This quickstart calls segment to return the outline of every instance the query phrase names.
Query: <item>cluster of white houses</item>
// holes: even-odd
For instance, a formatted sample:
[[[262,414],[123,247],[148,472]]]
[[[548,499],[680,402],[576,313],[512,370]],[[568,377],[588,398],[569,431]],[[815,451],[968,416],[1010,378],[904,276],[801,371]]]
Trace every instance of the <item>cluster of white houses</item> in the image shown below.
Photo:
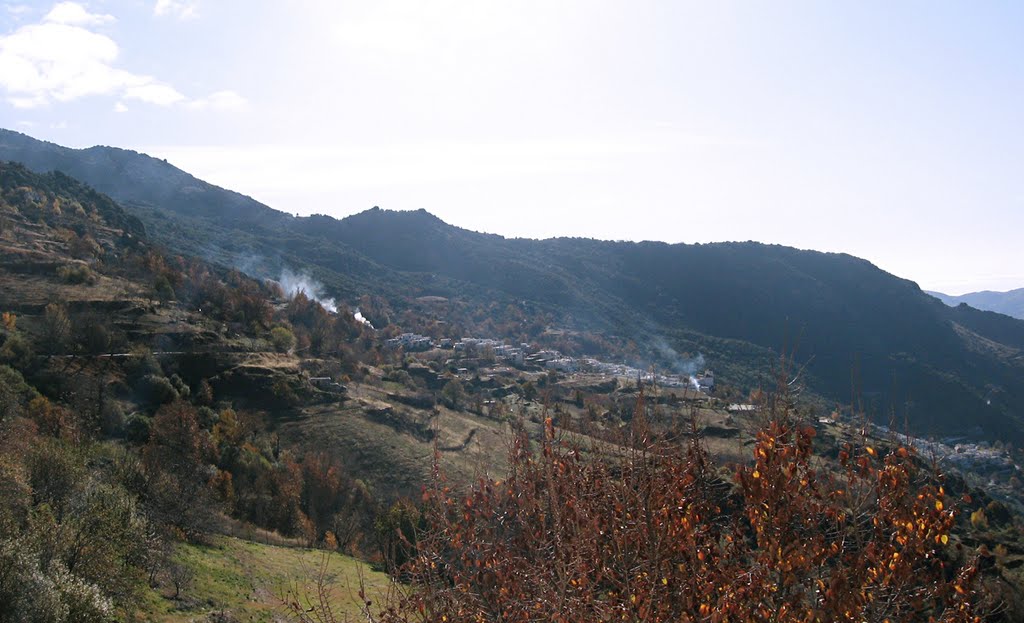
[[[903,435],[899,435],[905,443],[916,448],[922,458],[929,460],[934,459],[951,464],[965,471],[981,475],[1004,474],[1018,474],[1020,469],[1006,451],[996,449],[985,443],[957,442],[953,440],[935,441]],[[872,426],[884,436],[891,436],[892,432],[888,426],[873,424]]]
[[[555,350],[547,349],[531,352],[529,344],[510,345],[498,339],[466,337],[458,340],[442,339],[435,342],[429,337],[414,333],[405,333],[385,341],[385,347],[392,349],[403,349],[409,352],[425,351],[433,348],[450,349],[468,356],[492,356],[497,360],[516,366],[531,366],[568,373],[584,372],[602,374],[650,383],[655,383],[664,387],[690,387],[708,393],[714,390],[715,383],[713,371],[707,370],[698,375],[686,375],[664,374],[643,370],[623,364],[606,363],[592,358],[578,358],[567,356]]]
[[[529,344],[521,344],[517,346],[507,344],[499,340],[488,338],[463,338],[453,344],[454,351],[480,354],[488,351],[493,352],[495,358],[518,366],[524,365],[526,361],[526,353],[529,349]]]
[[[396,349],[402,348],[407,351],[425,351],[434,347],[434,343],[429,337],[414,333],[405,333],[393,338],[391,338],[385,341],[385,348]]]
[[[714,391],[715,382],[713,371],[706,370],[698,375],[685,375],[657,373],[653,371],[646,371],[624,364],[603,362],[593,358],[577,358],[566,356],[554,350],[542,350],[527,357],[526,361],[534,363],[548,369],[571,373],[577,372],[601,374],[654,384],[664,387],[691,387],[707,393]]]
[[[715,384],[714,374],[710,369],[696,375],[665,374],[652,371],[646,371],[623,364],[615,364],[603,362],[591,358],[581,359],[583,370],[627,378],[637,379],[645,383],[653,383],[663,387],[688,387],[709,393],[713,391]]]
[[[715,383],[713,371],[706,370],[698,375],[665,374],[642,370],[628,365],[604,362],[589,357],[577,358],[566,356],[555,350],[541,350],[527,357],[526,361],[545,368],[570,373],[580,372],[601,374],[633,380],[665,387],[689,387],[708,393],[714,390]]]

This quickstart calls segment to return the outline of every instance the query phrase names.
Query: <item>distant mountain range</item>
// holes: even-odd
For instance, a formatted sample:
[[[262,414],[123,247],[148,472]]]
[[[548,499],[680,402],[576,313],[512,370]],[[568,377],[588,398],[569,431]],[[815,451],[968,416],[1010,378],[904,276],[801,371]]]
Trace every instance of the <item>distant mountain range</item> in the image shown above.
[[[1024,320],[1024,287],[1004,292],[988,291],[973,292],[957,296],[948,295],[938,292],[928,291],[928,293],[938,298],[948,305],[955,306],[966,304],[977,309],[996,312]]]
[[[58,169],[110,195],[144,223],[151,237],[179,253],[198,255],[261,276],[275,276],[283,267],[310,272],[332,295],[353,304],[366,294],[379,298],[393,312],[388,318],[370,317],[376,326],[428,318],[446,325],[508,338],[532,337],[537,325],[568,336],[605,336],[619,344],[635,344],[637,356],[666,370],[680,365],[686,353],[702,353],[721,381],[744,392],[761,384],[781,351],[795,351],[809,389],[830,404],[864,400],[876,420],[907,422],[915,433],[1024,440],[1024,321],[966,306],[947,307],[911,282],[886,273],[861,258],[749,242],[696,245],[599,241],[579,238],[525,240],[478,233],[452,226],[424,211],[394,212],[375,208],[340,220],[325,216],[296,217],[272,209],[248,197],[208,184],[156,158],[112,147],[73,150],[0,129],[0,160],[16,160],[37,171]]]

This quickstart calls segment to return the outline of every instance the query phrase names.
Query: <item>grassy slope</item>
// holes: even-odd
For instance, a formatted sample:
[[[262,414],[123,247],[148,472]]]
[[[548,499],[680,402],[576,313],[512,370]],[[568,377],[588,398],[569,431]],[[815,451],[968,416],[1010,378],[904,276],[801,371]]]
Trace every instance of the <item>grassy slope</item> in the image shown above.
[[[342,460],[349,475],[366,481],[380,499],[390,500],[397,496],[418,498],[421,487],[430,484],[434,451],[438,451],[439,467],[450,482],[466,485],[480,476],[503,478],[508,468],[508,446],[512,438],[512,429],[507,421],[473,413],[467,409],[454,410],[438,404],[435,415],[428,409],[420,409],[401,404],[388,396],[405,391],[398,384],[385,382],[378,386],[365,383],[349,383],[349,399],[341,403],[312,405],[302,409],[300,415],[280,422],[281,439],[310,451],[323,451]],[[534,401],[526,401],[514,395],[501,399],[510,420],[522,422],[531,438],[537,439],[541,436],[543,418],[554,413],[555,406],[578,422],[585,418],[585,410],[572,403],[573,381],[555,391],[562,398],[552,398],[546,412],[543,395]],[[748,456],[741,443],[753,436],[748,432],[739,438],[721,439],[709,436],[706,441],[711,452],[725,462],[746,460]],[[673,413],[684,418],[694,404],[705,404],[703,399],[674,407],[655,407],[651,415],[660,423]],[[727,414],[704,405],[699,410],[699,424],[722,426]],[[401,421],[427,422],[426,426],[436,436],[432,439],[420,436],[399,425]],[[389,404],[392,415],[381,416],[373,411]],[[625,401],[632,410],[633,394],[622,394],[616,399]],[[597,440],[580,438],[581,446],[589,448]],[[537,374],[521,373],[535,381]]]
[[[239,621],[271,622],[284,619],[281,595],[291,587],[298,585],[300,593],[311,592],[314,587],[311,579],[318,571],[322,562],[327,562],[327,574],[338,588],[333,595],[339,612],[353,616],[358,614],[356,595],[361,575],[365,580],[370,598],[385,591],[388,585],[388,578],[355,559],[335,553],[331,554],[318,550],[281,547],[262,544],[230,537],[219,537],[209,546],[179,545],[175,556],[176,560],[192,569],[195,575],[192,586],[182,590],[178,600],[173,599],[173,586],[166,586],[151,592],[139,619],[164,623],[183,623],[187,621],[205,621],[211,612],[229,611]]]
[[[386,398],[376,388],[353,384],[349,387],[360,397],[340,405],[320,405],[304,409],[302,418],[283,424],[282,437],[306,450],[322,450],[343,458],[351,474],[370,483],[376,495],[389,499],[397,495],[417,496],[421,486],[430,482],[434,443],[427,439],[413,435],[369,414],[374,404],[386,404]],[[508,431],[505,424],[465,412],[456,412],[440,406],[438,417],[432,419],[430,425],[436,431],[442,467],[448,476],[459,482],[469,482],[482,473],[504,474]],[[423,419],[431,417],[428,411],[397,405],[395,410]]]

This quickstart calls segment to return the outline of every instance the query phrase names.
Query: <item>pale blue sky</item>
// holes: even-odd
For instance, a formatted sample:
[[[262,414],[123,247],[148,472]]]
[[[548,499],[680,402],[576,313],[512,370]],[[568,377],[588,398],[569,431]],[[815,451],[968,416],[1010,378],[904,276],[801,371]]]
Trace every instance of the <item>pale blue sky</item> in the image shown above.
[[[857,255],[927,288],[953,292],[1024,287],[1024,4],[1013,2],[788,2],[430,1],[95,0],[87,3],[0,3],[0,125],[69,146],[113,145],[151,152],[203,178],[287,211],[345,216],[376,205],[393,209],[426,209],[455,225],[510,236],[580,235],[600,238],[684,242],[755,240]]]

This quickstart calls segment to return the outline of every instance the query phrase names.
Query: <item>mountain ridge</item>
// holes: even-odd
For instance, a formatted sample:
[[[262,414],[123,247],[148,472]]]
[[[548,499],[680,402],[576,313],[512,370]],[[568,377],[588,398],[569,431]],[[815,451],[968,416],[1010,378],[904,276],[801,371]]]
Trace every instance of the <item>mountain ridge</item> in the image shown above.
[[[688,353],[702,353],[728,382],[743,392],[758,387],[763,372],[785,351],[805,362],[809,388],[831,402],[848,403],[863,398],[876,418],[905,417],[920,433],[1024,439],[1024,322],[969,308],[948,308],[908,280],[886,273],[868,261],[845,253],[827,253],[754,242],[701,244],[602,241],[567,237],[533,240],[473,232],[448,224],[428,211],[367,210],[339,220],[322,214],[297,218],[209,184],[191,192],[195,178],[147,156],[105,148],[71,151],[10,132],[0,132],[0,159],[21,159],[37,171],[64,167],[120,202],[167,247],[245,269],[256,276],[269,277],[285,265],[307,270],[334,295],[354,302],[366,296],[380,297],[381,305],[362,307],[379,329],[399,318],[400,328],[487,334],[516,339],[558,339],[586,350],[587,334],[635,345],[634,359],[669,369]],[[444,299],[448,307],[438,311],[418,302],[423,296]],[[171,171],[158,182],[132,173]]]
[[[1024,288],[1018,288],[1007,291],[998,291],[986,290],[953,296],[934,291],[926,292],[950,306],[955,307],[961,304],[966,304],[977,309],[999,313],[1019,319],[1024,319]]]

